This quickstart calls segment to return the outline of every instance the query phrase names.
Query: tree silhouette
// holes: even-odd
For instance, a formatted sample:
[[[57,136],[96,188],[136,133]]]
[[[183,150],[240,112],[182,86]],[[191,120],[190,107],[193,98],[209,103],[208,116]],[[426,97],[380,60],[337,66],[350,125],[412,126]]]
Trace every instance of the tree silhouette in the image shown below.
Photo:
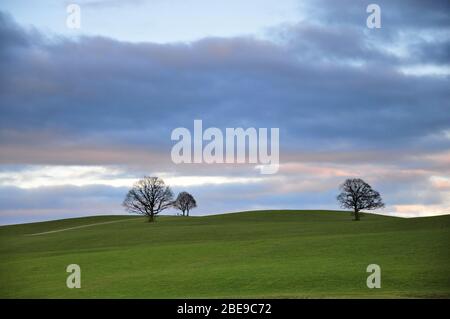
[[[174,203],[174,207],[182,211],[183,216],[185,216],[185,212],[188,217],[189,215],[189,211],[194,208],[197,207],[196,201],[192,195],[186,192],[181,192],[177,197],[177,198]]]
[[[384,207],[384,204],[379,193],[371,188],[372,187],[361,179],[348,179],[340,186],[341,192],[337,197],[337,198],[342,208],[353,209],[354,220],[360,220],[360,210],[371,210]]]
[[[155,221],[155,216],[172,205],[173,198],[173,194],[170,187],[166,186],[163,180],[157,177],[151,177],[145,176],[144,178],[135,183],[132,189],[128,192],[122,205],[125,207],[128,212],[140,214],[148,217],[150,222]]]

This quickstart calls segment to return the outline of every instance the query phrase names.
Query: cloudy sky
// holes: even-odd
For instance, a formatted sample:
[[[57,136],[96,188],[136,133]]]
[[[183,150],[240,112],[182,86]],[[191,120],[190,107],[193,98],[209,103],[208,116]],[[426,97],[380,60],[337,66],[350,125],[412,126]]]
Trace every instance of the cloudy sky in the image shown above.
[[[0,6],[0,224],[7,224],[97,214],[124,214],[121,203],[127,191],[136,179],[145,175],[161,176],[176,192],[187,190],[197,198],[199,206],[192,214],[199,215],[254,209],[338,209],[336,198],[339,184],[349,177],[362,177],[383,195],[386,207],[381,213],[407,217],[450,213],[450,1],[387,1],[211,0],[82,0],[75,2],[81,7],[81,29],[66,28],[68,1],[42,1],[5,0]],[[171,131],[179,126],[193,129],[194,119],[202,119],[204,127],[280,128],[280,168],[277,174],[263,175],[251,164],[174,164],[171,159]],[[366,7],[373,1],[381,7],[381,29],[368,29]]]

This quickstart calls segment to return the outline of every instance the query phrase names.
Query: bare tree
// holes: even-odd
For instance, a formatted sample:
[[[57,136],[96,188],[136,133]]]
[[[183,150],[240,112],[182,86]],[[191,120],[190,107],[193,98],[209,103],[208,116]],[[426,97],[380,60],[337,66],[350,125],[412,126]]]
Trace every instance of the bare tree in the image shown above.
[[[157,177],[150,177],[146,176],[134,184],[133,188],[129,190],[122,204],[128,212],[140,214],[148,217],[150,222],[155,221],[155,216],[172,205],[173,201],[173,194],[170,187],[166,186],[163,180]]]
[[[348,179],[340,186],[341,192],[337,197],[337,199],[343,208],[353,209],[354,220],[360,220],[360,210],[371,210],[384,207],[384,204],[379,193],[371,188],[372,187],[361,179]]]
[[[186,192],[181,192],[177,197],[177,198],[174,203],[174,207],[182,211],[182,215],[185,216],[185,212],[188,217],[189,215],[189,211],[194,208],[197,207],[196,202],[196,201],[192,195]]]

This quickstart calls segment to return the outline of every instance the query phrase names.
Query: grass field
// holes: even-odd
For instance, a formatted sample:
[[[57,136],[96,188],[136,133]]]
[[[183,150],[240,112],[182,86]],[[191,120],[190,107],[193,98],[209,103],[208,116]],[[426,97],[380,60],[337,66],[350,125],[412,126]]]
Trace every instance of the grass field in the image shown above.
[[[449,252],[450,216],[405,219],[372,215],[367,215],[359,222],[352,222],[349,213],[330,211],[257,211],[202,217],[160,217],[156,223],[150,224],[144,218],[133,216],[100,216],[0,227],[0,298],[212,298],[233,297],[267,298],[390,297],[450,297],[450,257]],[[381,266],[382,289],[368,289],[366,285],[366,266],[373,263]],[[67,264],[79,264],[82,272],[81,289],[67,289],[66,284],[66,268]]]

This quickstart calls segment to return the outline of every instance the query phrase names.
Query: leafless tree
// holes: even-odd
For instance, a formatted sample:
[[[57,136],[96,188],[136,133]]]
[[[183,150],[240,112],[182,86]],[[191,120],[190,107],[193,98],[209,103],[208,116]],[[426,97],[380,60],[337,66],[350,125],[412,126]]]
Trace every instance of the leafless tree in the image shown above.
[[[347,179],[340,187],[341,193],[337,197],[337,199],[343,208],[353,209],[354,220],[360,220],[360,210],[371,210],[384,207],[384,204],[379,193],[371,188],[372,187],[361,179]]]
[[[166,186],[163,180],[157,177],[152,177],[146,176],[134,184],[133,188],[129,190],[122,205],[125,207],[128,212],[140,214],[148,217],[150,222],[155,221],[155,216],[172,205],[173,201],[173,193],[170,188],[171,187]]]
[[[189,215],[189,211],[194,208],[197,207],[196,202],[196,201],[192,195],[186,192],[181,192],[177,197],[177,198],[174,203],[174,207],[182,211],[183,216],[187,215],[188,217]]]

